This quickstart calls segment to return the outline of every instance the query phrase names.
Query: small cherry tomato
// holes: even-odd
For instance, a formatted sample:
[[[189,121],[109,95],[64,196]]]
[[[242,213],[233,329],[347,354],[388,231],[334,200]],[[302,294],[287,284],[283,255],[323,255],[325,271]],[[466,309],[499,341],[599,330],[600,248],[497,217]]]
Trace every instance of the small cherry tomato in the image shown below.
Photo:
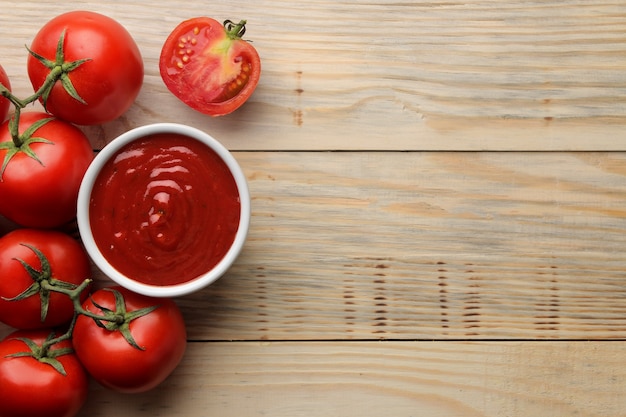
[[[196,17],[180,23],[167,38],[162,48],[159,64],[161,77],[169,90],[182,101],[193,109],[212,116],[219,116],[229,114],[245,103],[256,88],[260,77],[261,67],[259,55],[251,43],[241,39],[245,31],[246,20],[237,24],[227,21],[223,25],[213,19],[206,17]]]
[[[68,350],[72,346],[69,340],[53,344],[40,360],[37,358],[38,350],[49,336],[49,330],[20,330],[10,334],[0,342],[0,417],[74,417],[85,403],[88,395],[88,376],[75,355]],[[56,369],[50,361],[61,368]],[[25,356],[15,356],[25,353]]]
[[[68,93],[67,82],[57,81],[44,103],[47,111],[60,118],[81,125],[90,125],[106,123],[119,117],[133,104],[142,86],[144,73],[143,61],[138,47],[131,35],[118,21],[104,15],[88,11],[72,11],[55,17],[43,26],[32,41],[27,66],[29,78],[36,92],[41,87],[53,67],[61,63],[78,63],[82,60],[86,60],[65,75],[82,101]],[[62,35],[62,57],[58,58],[57,49]]]
[[[4,97],[0,96],[0,123],[6,119],[10,106],[10,101]],[[4,69],[0,65],[0,84],[2,85],[10,91],[11,91],[11,87],[9,78]]]
[[[36,129],[17,149],[9,129],[10,120],[0,125],[0,160],[3,164],[0,174],[0,215],[24,227],[41,228],[52,228],[62,226],[75,218],[78,192],[83,177],[95,154],[88,139],[80,129],[64,121],[53,118]],[[19,122],[19,130],[21,134],[47,119],[51,116],[42,112],[22,112]]]
[[[89,374],[100,384],[115,391],[127,393],[145,392],[157,386],[169,376],[182,359],[186,348],[186,329],[182,315],[177,305],[171,299],[146,297],[117,286],[96,290],[83,304],[83,308],[88,311],[100,315],[110,314],[119,321],[95,320],[84,315],[78,316],[73,333],[73,343],[77,355]]]
[[[70,236],[58,231],[20,228],[0,237],[0,321],[16,329],[31,329],[47,327],[54,327],[67,323],[74,317],[74,306],[68,295],[47,290],[45,285],[52,286],[76,287],[91,276],[91,265],[89,257],[80,243]],[[87,297],[87,288],[82,294],[82,302]],[[20,298],[21,293],[26,297]]]

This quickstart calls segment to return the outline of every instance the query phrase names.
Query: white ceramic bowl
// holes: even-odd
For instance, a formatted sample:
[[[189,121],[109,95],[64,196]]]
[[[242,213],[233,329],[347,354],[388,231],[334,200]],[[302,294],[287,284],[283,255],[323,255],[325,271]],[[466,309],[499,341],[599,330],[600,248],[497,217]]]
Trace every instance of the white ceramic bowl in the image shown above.
[[[105,146],[96,156],[85,175],[80,188],[77,206],[77,220],[81,238],[90,256],[97,267],[107,276],[120,285],[134,292],[155,297],[174,297],[186,295],[199,290],[214,282],[228,270],[240,253],[247,236],[250,220],[250,197],[246,179],[239,165],[232,155],[222,144],[206,133],[190,126],[171,123],[157,123],[136,128],[124,133]],[[91,196],[95,181],[104,165],[124,146],[138,139],[151,135],[162,133],[178,134],[193,138],[203,143],[210,148],[224,161],[233,177],[237,186],[240,200],[240,212],[239,225],[233,242],[223,258],[209,271],[189,281],[183,283],[165,286],[145,284],[123,274],[111,265],[99,249],[92,232],[89,215],[91,203]]]

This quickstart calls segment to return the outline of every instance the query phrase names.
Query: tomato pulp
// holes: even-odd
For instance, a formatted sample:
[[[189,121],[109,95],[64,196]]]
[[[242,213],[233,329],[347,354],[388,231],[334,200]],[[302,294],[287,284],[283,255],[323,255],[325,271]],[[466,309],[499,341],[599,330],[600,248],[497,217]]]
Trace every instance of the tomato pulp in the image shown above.
[[[242,20],[237,24],[227,20],[223,25],[213,19],[206,17],[196,17],[180,23],[168,37],[162,48],[159,63],[160,74],[167,88],[178,98],[193,109],[212,116],[221,116],[231,113],[245,103],[255,90],[260,78],[261,66],[259,54],[251,43],[240,38],[245,32],[246,21]]]
[[[236,182],[225,162],[205,144],[187,136],[169,133],[150,135],[126,145],[111,158],[96,178],[90,200],[89,218],[94,239],[102,255],[120,272],[136,281],[151,285],[167,286],[189,281],[207,272],[223,258],[234,241],[239,225],[241,206]]]

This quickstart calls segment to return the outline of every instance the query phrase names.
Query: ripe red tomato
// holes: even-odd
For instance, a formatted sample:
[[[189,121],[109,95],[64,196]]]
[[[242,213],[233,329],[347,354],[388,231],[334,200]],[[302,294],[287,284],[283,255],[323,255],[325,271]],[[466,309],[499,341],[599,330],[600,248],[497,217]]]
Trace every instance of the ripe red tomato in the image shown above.
[[[126,322],[129,326],[130,333],[140,349],[129,344],[120,329],[108,330],[98,326],[94,319],[81,314],[77,319],[73,334],[74,347],[77,355],[89,374],[102,385],[119,392],[130,393],[145,392],[155,387],[167,378],[180,362],[186,349],[186,328],[181,312],[172,299],[146,297],[117,286],[97,290],[83,304],[83,309],[100,315],[104,312],[100,307],[116,310],[116,301],[113,289],[123,296],[126,311],[131,314],[141,309],[154,306],[159,306],[147,314]]]
[[[244,104],[255,90],[260,77],[261,67],[259,55],[251,43],[240,39],[245,31],[245,20],[236,25],[227,20],[224,25],[213,19],[206,17],[196,17],[180,23],[167,38],[162,48],[159,64],[161,77],[169,90],[184,103],[196,110],[209,115],[218,116],[229,114]]]
[[[10,106],[10,101],[4,97],[0,96],[0,122],[2,122],[6,119]],[[10,81],[4,69],[0,65],[0,84],[7,88],[10,92],[11,88]]]
[[[60,280],[77,286],[91,276],[91,265],[89,257],[80,243],[68,235],[58,231],[35,229],[17,229],[0,238],[0,321],[12,327],[20,329],[31,329],[47,327],[54,327],[67,323],[73,318],[74,312],[73,302],[64,294],[52,292],[47,295],[39,291],[38,281]],[[34,294],[21,300],[6,300],[17,296],[28,289],[34,290]],[[49,301],[45,321],[41,320],[42,296]],[[49,265],[43,264],[31,247],[36,248],[44,255]],[[36,282],[19,259],[35,269]],[[87,297],[88,290],[82,293],[82,301]]]
[[[46,110],[60,118],[81,125],[90,125],[106,123],[119,117],[133,104],[143,83],[144,67],[139,48],[130,34],[120,23],[109,17],[89,11],[72,11],[55,17],[42,27],[35,37],[30,49],[55,64],[57,45],[64,30],[64,62],[72,62],[83,59],[90,59],[68,73],[76,92],[86,103],[82,103],[69,95],[60,81],[55,84],[46,102]],[[50,72],[49,68],[31,54],[28,59],[28,74],[35,91],[39,89]]]
[[[88,394],[88,376],[75,355],[70,353],[59,355],[55,359],[59,361],[67,375],[63,375],[50,365],[28,356],[22,357],[14,357],[8,356],[21,352],[30,352],[30,347],[19,338],[28,338],[40,347],[49,334],[49,330],[32,330],[28,331],[20,330],[9,335],[0,342],[0,400],[0,416],[7,417],[35,417],[39,416],[54,417],[68,417],[75,416],[86,401]],[[54,352],[72,346],[68,340],[56,344],[49,349],[54,357]]]
[[[59,227],[75,218],[78,192],[83,176],[94,156],[91,144],[83,132],[71,124],[55,119],[37,129],[33,137],[46,139],[52,143],[33,142],[30,147],[39,159],[41,163],[22,151],[17,152],[10,160],[0,178],[0,215],[24,227],[41,228]],[[37,122],[51,116],[42,112],[22,112],[19,123],[19,131],[23,132]],[[0,161],[4,161],[9,150],[2,143],[9,145],[12,141],[8,126],[9,120],[0,125]]]

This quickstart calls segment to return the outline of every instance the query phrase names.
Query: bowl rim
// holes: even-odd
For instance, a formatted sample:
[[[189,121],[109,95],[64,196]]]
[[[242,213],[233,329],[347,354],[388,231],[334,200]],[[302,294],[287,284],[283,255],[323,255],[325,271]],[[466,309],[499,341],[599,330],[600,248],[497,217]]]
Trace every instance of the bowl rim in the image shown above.
[[[77,203],[77,224],[82,242],[95,265],[108,277],[118,284],[136,293],[156,297],[176,297],[186,295],[197,291],[211,284],[221,277],[231,266],[239,255],[244,245],[248,233],[251,214],[251,206],[249,190],[246,178],[240,166],[228,149],[212,136],[200,129],[187,125],[176,123],[152,123],[131,129],[119,135],[106,145],[97,154],[88,168],[80,185]],[[91,231],[89,216],[91,194],[96,179],[101,169],[119,149],[138,139],[157,133],[175,133],[193,138],[209,146],[226,164],[235,180],[240,200],[240,217],[239,226],[233,243],[223,258],[209,271],[189,281],[175,285],[159,286],[142,283],[134,280],[121,273],[110,264],[99,250]]]

